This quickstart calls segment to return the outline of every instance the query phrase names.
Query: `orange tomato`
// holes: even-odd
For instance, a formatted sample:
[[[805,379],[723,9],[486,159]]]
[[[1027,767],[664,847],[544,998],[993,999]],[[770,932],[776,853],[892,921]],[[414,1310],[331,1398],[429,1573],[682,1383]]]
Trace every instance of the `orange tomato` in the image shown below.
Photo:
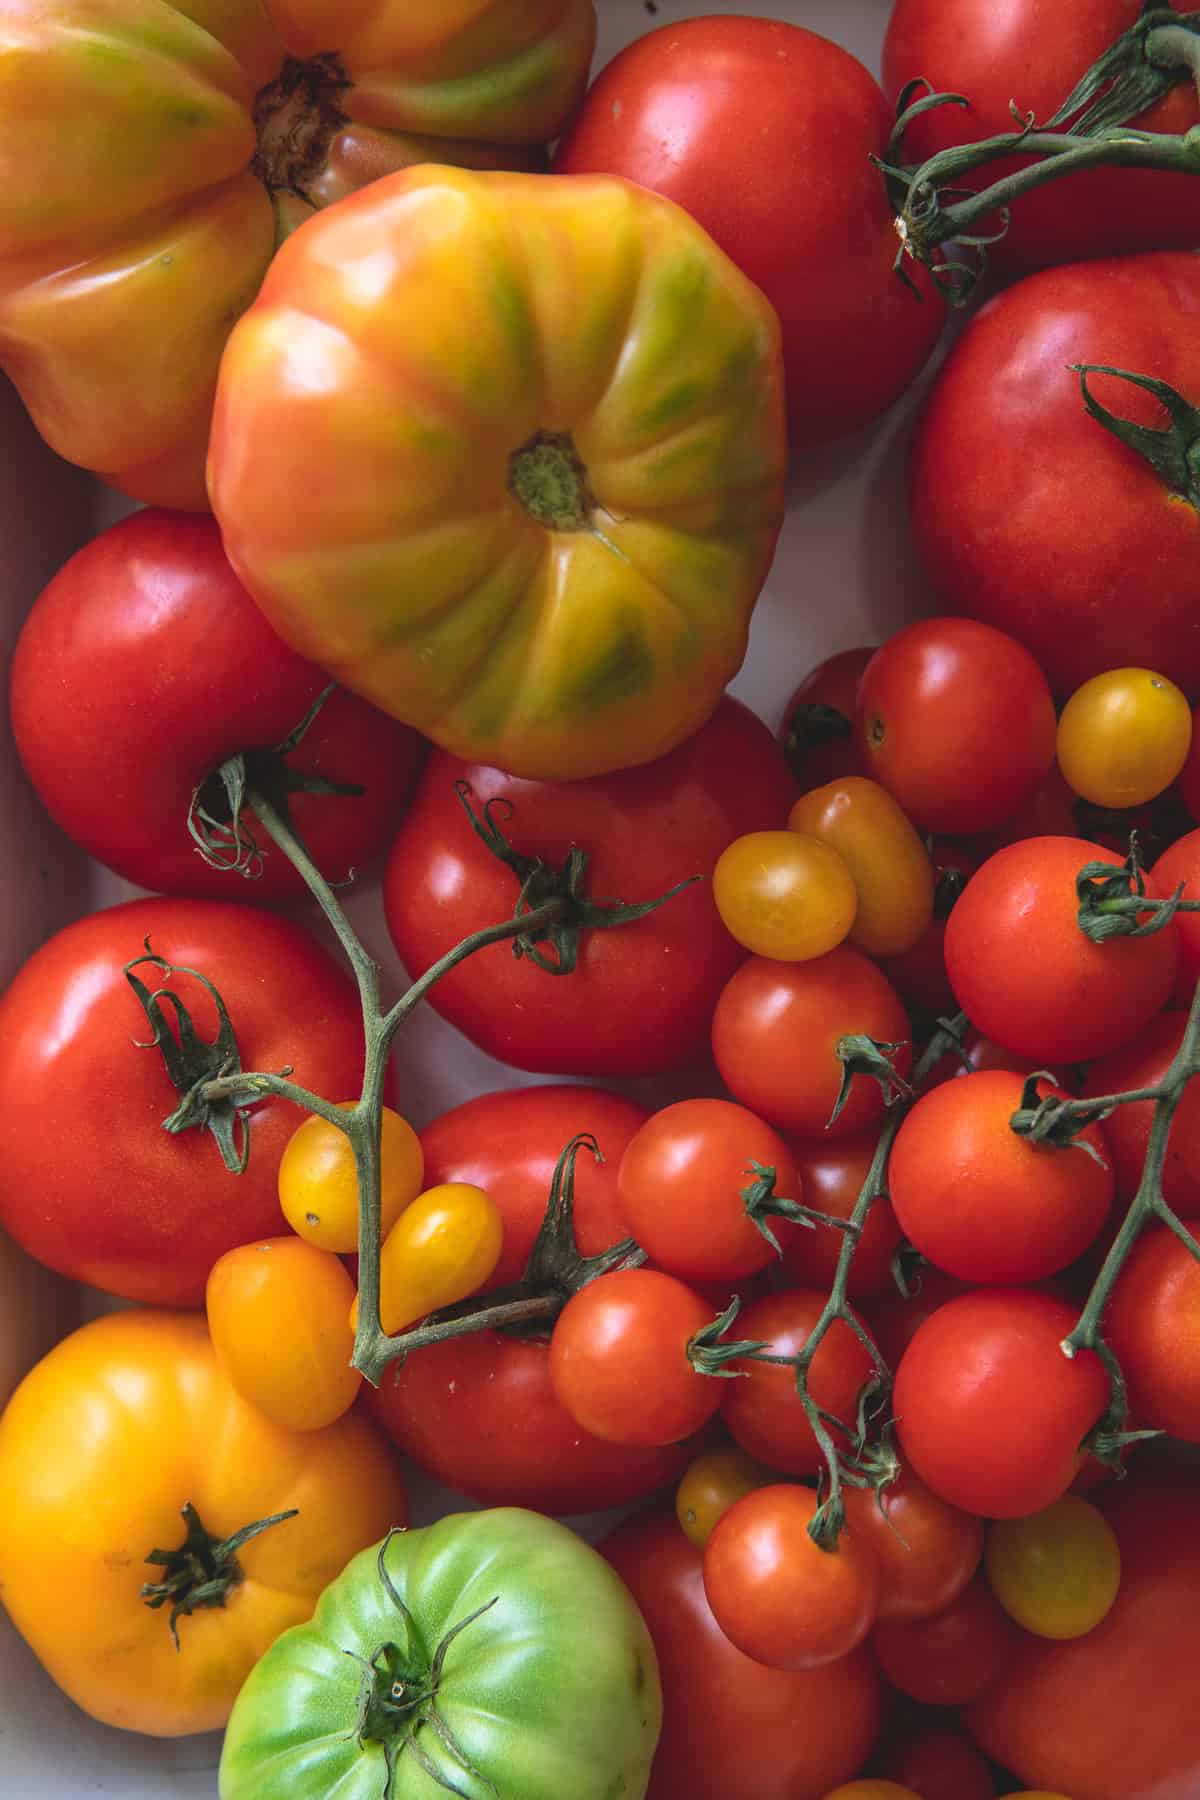
[[[278,1184],[281,1209],[293,1231],[312,1246],[344,1256],[357,1252],[359,1212],[357,1176],[350,1141],[336,1126],[315,1114],[303,1121],[288,1141],[279,1165]],[[382,1234],[386,1236],[405,1207],[420,1193],[424,1175],[424,1158],[419,1137],[403,1117],[385,1105],[382,1111],[380,1189]]]
[[[804,794],[792,807],[788,821],[789,829],[821,840],[837,852],[850,871],[858,897],[857,911],[847,937],[849,942],[873,957],[899,956],[914,947],[933,917],[935,870],[922,839],[891,794],[878,783],[861,776],[847,776]]]
[[[499,1208],[483,1190],[471,1183],[449,1182],[431,1188],[404,1211],[382,1246],[380,1273],[380,1311],[383,1330],[391,1335],[438,1309],[464,1299],[483,1286],[497,1267],[503,1245],[503,1221]],[[349,1314],[351,1329],[357,1325],[358,1301],[355,1296]]]

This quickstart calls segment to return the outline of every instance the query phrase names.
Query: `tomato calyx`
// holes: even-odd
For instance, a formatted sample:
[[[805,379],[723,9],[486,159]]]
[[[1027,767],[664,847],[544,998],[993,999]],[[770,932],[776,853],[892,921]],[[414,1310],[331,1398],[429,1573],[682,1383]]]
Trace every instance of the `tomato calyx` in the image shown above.
[[[814,749],[838,742],[848,742],[853,736],[853,723],[847,715],[835,707],[817,702],[805,702],[797,706],[790,715],[783,745],[784,758],[792,774],[801,782],[807,779],[805,769],[806,760]]]
[[[314,208],[318,204],[309,191],[309,184],[323,169],[332,140],[349,119],[339,103],[353,82],[334,51],[303,59],[287,56],[277,77],[258,91],[251,114],[258,145],[250,168],[272,197],[281,191],[293,194]]]
[[[1170,492],[1200,511],[1200,410],[1164,380],[1105,365],[1082,363],[1067,366],[1079,375],[1084,402],[1089,414],[1117,440],[1143,458]],[[1169,415],[1170,425],[1161,429],[1144,426],[1115,414],[1094,396],[1087,377],[1098,373],[1122,380],[1154,396]],[[1193,39],[1200,54],[1200,37]]]
[[[746,1170],[755,1178],[739,1192],[746,1216],[771,1246],[776,1256],[782,1258],[782,1248],[768,1221],[771,1217],[779,1217],[806,1228],[829,1227],[852,1235],[855,1229],[849,1220],[825,1213],[775,1193],[776,1169],[752,1160]]]
[[[744,1372],[728,1366],[733,1362],[755,1356],[767,1348],[765,1340],[724,1340],[724,1335],[738,1318],[742,1303],[736,1295],[725,1310],[715,1319],[703,1327],[688,1342],[686,1352],[688,1360],[699,1374],[728,1379],[736,1378]]]
[[[1093,943],[1100,944],[1118,936],[1145,937],[1164,929],[1180,911],[1200,911],[1200,902],[1183,900],[1185,884],[1181,883],[1171,897],[1161,900],[1148,898],[1136,832],[1131,834],[1129,855],[1121,866],[1099,861],[1085,865],[1076,878],[1076,892],[1079,903],[1077,918],[1078,926]]]
[[[550,531],[574,532],[587,528],[596,509],[596,500],[590,488],[587,470],[569,433],[539,430],[509,456],[507,484],[509,491],[535,521]]]
[[[900,1100],[911,1098],[914,1090],[897,1071],[891,1059],[903,1046],[902,1042],[883,1043],[864,1035],[850,1035],[839,1039],[834,1051],[843,1068],[840,1090],[828,1123],[831,1127],[838,1119],[846,1104],[854,1077],[863,1076],[875,1079],[881,1086],[885,1106],[890,1107]]]
[[[189,1500],[180,1511],[187,1529],[183,1543],[174,1550],[153,1549],[144,1561],[161,1566],[165,1572],[161,1581],[143,1584],[140,1593],[145,1604],[154,1611],[170,1604],[169,1627],[177,1652],[181,1647],[177,1621],[201,1608],[224,1607],[230,1590],[246,1579],[236,1553],[259,1534],[297,1515],[295,1507],[248,1525],[226,1539],[217,1540],[206,1530],[194,1505]]]
[[[1029,1076],[1024,1083],[1020,1106],[1010,1119],[1010,1129],[1033,1144],[1058,1149],[1078,1149],[1086,1151],[1103,1169],[1108,1167],[1096,1146],[1081,1137],[1081,1133],[1110,1116],[1116,1109],[1116,1099],[1088,1102],[1071,1101],[1057,1095],[1040,1096],[1038,1089],[1041,1082],[1055,1083],[1056,1077],[1050,1071],[1037,1071]]]

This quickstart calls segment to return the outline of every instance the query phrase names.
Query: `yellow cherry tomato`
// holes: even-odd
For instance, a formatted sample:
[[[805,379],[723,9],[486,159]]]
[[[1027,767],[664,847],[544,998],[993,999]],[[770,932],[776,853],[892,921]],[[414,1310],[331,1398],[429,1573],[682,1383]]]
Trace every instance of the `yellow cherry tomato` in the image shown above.
[[[778,1480],[778,1476],[753,1459],[737,1445],[728,1445],[706,1451],[695,1458],[683,1475],[676,1492],[676,1514],[684,1533],[697,1548],[703,1549],[716,1523],[735,1502],[753,1490]]]
[[[228,1379],[241,1396],[277,1424],[296,1431],[317,1430],[333,1422],[351,1407],[362,1378],[350,1365],[354,1337],[346,1321],[355,1286],[339,1258],[291,1236],[252,1242],[225,1253],[213,1267],[207,1283],[206,1308],[214,1349]]]
[[[473,1184],[454,1182],[437,1185],[418,1197],[398,1219],[382,1247],[380,1311],[384,1331],[391,1335],[436,1310],[470,1296],[489,1278],[498,1264],[503,1244],[503,1221],[499,1209],[486,1192]],[[358,1304],[356,1296],[350,1310],[351,1329],[357,1326]]]
[[[835,850],[848,868],[856,891],[857,909],[847,940],[870,956],[889,957],[903,954],[917,944],[933,915],[935,870],[921,837],[891,794],[879,784],[864,777],[847,776],[806,793],[793,805],[788,822],[791,830],[819,839]]]
[[[854,922],[857,901],[851,873],[835,850],[813,838],[788,830],[751,832],[733,841],[720,856],[712,876],[713,897],[725,926],[737,941],[757,955],[790,963],[821,957],[842,942]]]
[[[314,1247],[341,1255],[356,1253],[358,1242],[358,1193],[353,1154],[346,1134],[317,1115],[310,1115],[297,1129],[287,1144],[279,1166],[278,1182],[281,1210],[295,1233]],[[405,1119],[388,1107],[382,1108],[381,1173],[381,1233],[386,1236],[405,1207],[422,1191],[425,1161],[419,1137]],[[340,1103],[347,1111],[353,1103]]]
[[[825,1796],[825,1800],[920,1800],[920,1796],[911,1788],[883,1779],[862,1779],[841,1786]]]
[[[996,1522],[989,1527],[984,1559],[988,1580],[998,1602],[1018,1624],[1039,1637],[1060,1640],[1080,1638],[1099,1624],[1113,1606],[1120,1584],[1121,1562],[1117,1539],[1107,1521],[1091,1503],[1069,1493],[1049,1508],[1027,1517]]]
[[[1163,792],[1179,775],[1187,759],[1192,737],[1192,712],[1182,691],[1169,679],[1148,669],[1122,668],[1096,676],[1077,689],[1064,708],[1058,724],[1057,755],[1060,770],[1071,788],[1084,799],[1105,808],[1126,808],[1144,804]]]

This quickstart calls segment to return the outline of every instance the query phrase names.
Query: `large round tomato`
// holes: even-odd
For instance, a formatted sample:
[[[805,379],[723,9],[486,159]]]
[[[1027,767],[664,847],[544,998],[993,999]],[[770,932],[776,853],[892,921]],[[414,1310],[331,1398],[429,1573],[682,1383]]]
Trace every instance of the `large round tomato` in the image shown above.
[[[234,1245],[275,1234],[281,1225],[276,1177],[279,1158],[301,1115],[287,1102],[264,1098],[249,1115],[249,1162],[241,1175],[228,1172],[208,1131],[198,1128],[171,1135],[162,1125],[180,1101],[159,1050],[145,1046],[152,1028],[122,971],[150,946],[177,971],[168,979],[149,966],[134,972],[152,989],[164,983],[184,1002],[202,1039],[216,1041],[219,1017],[213,1000],[191,970],[208,978],[225,1001],[244,1070],[277,1071],[291,1064],[297,1082],[331,1100],[349,1100],[361,1089],[363,1061],[361,1012],[354,984],[301,926],[251,908],[200,900],[135,901],[85,917],[57,934],[28,961],[0,1001],[0,1104],[10,1122],[0,1184],[0,1221],[32,1255],[76,1279],[128,1298],[175,1305],[200,1305],[212,1263]]]
[[[1102,364],[1167,381],[1194,405],[1200,404],[1200,349],[1193,323],[1200,300],[1200,267],[1190,253],[1162,253],[1048,270],[1008,289],[985,308],[962,335],[935,384],[916,435],[911,466],[912,521],[917,549],[942,606],[994,625],[1027,646],[1062,697],[1094,675],[1128,665],[1152,667],[1194,697],[1200,690],[1200,578],[1196,575],[1200,518],[1141,457],[1089,416],[1072,363]],[[1127,382],[1098,373],[1087,378],[1096,402],[1140,426],[1161,429],[1167,420],[1161,402]]]
[[[750,614],[766,576],[783,516],[786,446],[778,322],[767,301],[681,208],[611,176],[573,180],[424,166],[379,181],[308,224],[280,249],[257,300],[236,327],[221,366],[209,466],[211,499],[233,564],[285,642],[448,750],[528,776],[564,780],[648,761],[669,751],[706,721],[745,654]]]
[[[533,147],[555,136],[584,88],[596,30],[592,1],[440,0],[436,6],[345,7],[336,0],[155,0],[111,0],[87,10],[85,28],[74,0],[10,0],[3,10],[0,163],[25,171],[0,206],[0,360],[19,388],[39,429],[55,449],[143,500],[198,509],[205,507],[204,462],[218,364],[232,323],[253,299],[279,240],[307,216],[386,172],[428,160],[507,167],[537,166]]]
[[[789,1671],[764,1667],[735,1648],[714,1620],[704,1592],[701,1553],[686,1539],[670,1510],[629,1520],[599,1546],[626,1582],[646,1619],[658,1657],[664,1704],[663,1727],[646,1800],[822,1800],[830,1788],[858,1773],[869,1754],[880,1717],[879,1682],[870,1658],[861,1650],[815,1670]]]
[[[247,752],[247,773],[272,802],[284,797],[293,823],[323,874],[337,883],[381,851],[393,831],[417,766],[420,739],[352,694],[334,691],[287,761],[258,758],[288,740],[327,684],[325,676],[278,640],[230,569],[213,519],[146,509],[112,526],[73,557],[41,594],[24,625],[13,660],[10,695],[13,730],[25,768],[55,821],[85,850],[137,885],[154,890],[229,899],[271,900],[307,893],[302,879],[246,812],[242,833],[264,852],[257,878],[246,882],[201,860],[187,825],[193,796],[228,757]],[[282,792],[287,773],[358,785],[357,795]],[[213,780],[202,796],[213,816],[228,817],[220,782]]]
[[[384,879],[384,904],[392,940],[410,975],[417,977],[463,937],[513,914],[520,883],[473,831],[454,786],[466,781],[477,813],[487,806],[517,852],[561,866],[573,846],[588,852],[585,893],[603,900],[647,901],[694,876],[707,877],[721,852],[741,830],[781,823],[792,791],[781,755],[766,727],[737,702],[725,698],[708,724],[667,757],[649,766],[574,783],[532,783],[440,753],[430,758],[389,858]],[[700,1057],[717,994],[744,956],[721,922],[705,878],[641,919],[614,928],[583,932],[575,972],[559,978],[514,955],[506,942],[477,953],[439,981],[429,997],[432,1005],[483,1049],[505,1062],[536,1071],[599,1075],[653,1074]]]
[[[921,275],[922,303],[891,272],[896,252],[892,210],[870,156],[882,154],[892,123],[877,82],[855,58],[826,38],[784,21],[718,16],[672,22],[638,39],[603,70],[557,155],[556,168],[571,173],[602,171],[625,176],[672,198],[692,213],[771,300],[782,319],[792,441],[810,445],[838,437],[877,416],[907,387],[937,339],[945,315],[941,299]]]

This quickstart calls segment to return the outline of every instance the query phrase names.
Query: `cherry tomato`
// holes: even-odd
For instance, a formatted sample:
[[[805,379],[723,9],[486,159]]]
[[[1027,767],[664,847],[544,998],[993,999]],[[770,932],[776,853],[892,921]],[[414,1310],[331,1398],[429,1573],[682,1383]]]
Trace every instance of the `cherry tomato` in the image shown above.
[[[1182,886],[1182,898],[1193,902],[1200,899],[1200,829],[1186,834],[1169,847],[1155,862],[1147,882],[1148,893],[1157,898],[1168,898]],[[1180,945],[1180,985],[1189,1002],[1200,975],[1200,914],[1179,912],[1175,917],[1174,930]]]
[[[885,1774],[913,1791],[920,1800],[994,1800],[995,1786],[987,1763],[963,1732],[945,1725],[941,1712],[914,1709],[915,1718],[905,1720],[901,1736],[886,1745],[879,1762]]]
[[[1192,733],[1188,755],[1178,781],[1178,792],[1180,801],[1189,817],[1195,822],[1200,821],[1200,705],[1192,711]]]
[[[433,1312],[472,1295],[492,1278],[501,1253],[504,1233],[502,1214],[488,1194],[472,1183],[442,1183],[419,1195],[398,1217],[382,1246],[380,1265],[380,1316],[383,1330],[391,1336]],[[357,1322],[359,1301],[355,1297],[350,1316],[352,1328]]]
[[[968,1290],[965,1283],[922,1261],[916,1273],[907,1278],[910,1284],[908,1293],[889,1290],[869,1307],[869,1321],[874,1338],[889,1367],[894,1370],[922,1323],[949,1300]]]
[[[676,1516],[688,1540],[699,1550],[704,1548],[715,1524],[736,1501],[754,1489],[775,1482],[776,1476],[735,1444],[701,1452],[689,1465],[676,1491]]]
[[[856,1205],[873,1159],[878,1134],[873,1132],[857,1137],[831,1140],[794,1140],[791,1144],[806,1205],[833,1218],[849,1219]],[[903,1239],[889,1200],[883,1195],[874,1197],[864,1228],[858,1237],[848,1275],[847,1290],[850,1299],[868,1298],[886,1291],[891,1284],[893,1259]],[[827,1292],[832,1284],[845,1235],[836,1228],[819,1224],[810,1230],[794,1229],[779,1237],[786,1269],[794,1284]]]
[[[279,1163],[278,1182],[281,1209],[294,1233],[317,1248],[345,1255],[354,1254],[358,1245],[358,1185],[352,1149],[344,1132],[314,1113],[299,1125],[287,1144]],[[387,1237],[400,1214],[421,1191],[424,1163],[420,1140],[406,1120],[389,1107],[382,1108],[380,1192],[382,1236]]]
[[[1059,717],[1056,759],[1073,792],[1098,806],[1115,808],[1140,806],[1161,794],[1181,773],[1191,746],[1192,713],[1183,692],[1165,677],[1143,668],[1121,668],[1093,677],[1074,692]]]
[[[757,1661],[776,1668],[811,1669],[845,1656],[864,1641],[877,1615],[881,1575],[877,1559],[848,1528],[841,1532],[832,1550],[818,1547],[807,1530],[819,1506],[816,1492],[803,1486],[779,1484],[758,1488],[734,1504],[716,1524],[704,1552],[704,1590],[719,1626],[737,1647]]]
[[[1200,1261],[1164,1224],[1151,1224],[1134,1247],[1117,1280],[1104,1321],[1105,1337],[1119,1362],[1126,1381],[1131,1408],[1146,1426],[1164,1430],[1187,1442],[1200,1444]]]
[[[1092,1097],[1158,1086],[1181,1046],[1186,1022],[1182,1014],[1167,1012],[1155,1016],[1129,1044],[1090,1065],[1081,1089],[1084,1096]],[[1163,1194],[1167,1202],[1181,1218],[1200,1217],[1200,1083],[1193,1081],[1185,1089],[1172,1121],[1163,1167]],[[1103,1122],[1102,1131],[1114,1164],[1118,1197],[1130,1201],[1139,1185],[1146,1156],[1154,1108],[1151,1101],[1122,1104]]]
[[[722,1417],[730,1433],[747,1452],[776,1470],[795,1475],[813,1474],[825,1463],[796,1388],[793,1368],[750,1359],[731,1365],[740,1378],[722,1382]],[[824,1336],[811,1364],[808,1383],[810,1397],[823,1411],[853,1429],[859,1392],[874,1370],[870,1355],[846,1322],[837,1320]],[[825,1305],[826,1294],[809,1289],[790,1289],[755,1300],[741,1312],[736,1327],[739,1337],[764,1342],[769,1354],[791,1357],[803,1349]]]
[[[1011,1619],[1036,1636],[1060,1640],[1079,1638],[1094,1629],[1113,1607],[1120,1584],[1120,1551],[1114,1532],[1097,1508],[1078,1496],[1067,1494],[1043,1511],[1024,1518],[996,1521],[989,1529],[985,1551],[985,1569],[991,1590]]]
[[[844,1784],[825,1796],[825,1800],[921,1800],[921,1796],[912,1789],[889,1780],[869,1778]]]
[[[712,1018],[712,1049],[720,1074],[734,1097],[781,1129],[812,1138],[825,1132],[842,1137],[866,1129],[882,1116],[885,1098],[875,1079],[856,1077],[836,1123],[829,1124],[843,1080],[843,1066],[835,1053],[842,1038],[857,1034],[893,1046],[893,1067],[904,1078],[911,1064],[908,1020],[898,996],[877,967],[859,952],[843,945],[826,956],[806,964],[784,965],[753,957],[729,979],[721,993]]]
[[[883,1571],[878,1613],[879,1618],[922,1618],[943,1610],[958,1598],[976,1573],[984,1546],[983,1520],[948,1504],[933,1493],[907,1468],[882,1491],[846,1486],[843,1493],[847,1521],[856,1536],[873,1550]]]
[[[860,773],[858,753],[853,739],[853,723],[861,675],[874,652],[875,646],[855,648],[836,653],[812,669],[795,688],[783,710],[778,736],[790,769],[802,789],[818,786],[846,775]]]
[[[723,922],[736,941],[753,953],[785,962],[804,961],[826,954],[845,939],[855,920],[858,899],[852,873],[838,852],[815,836],[806,836],[794,830],[749,833],[734,840],[719,858],[712,875],[713,895]]]
[[[859,776],[849,776],[803,795],[794,805],[787,821],[792,832],[810,835],[832,847],[849,870],[858,903],[848,934],[850,942],[871,956],[896,956],[912,949],[933,918],[935,876],[933,866],[921,838],[885,787]]]
[[[984,1692],[1021,1648],[1021,1634],[999,1605],[981,1573],[976,1575],[951,1604],[927,1617],[880,1620],[871,1634],[871,1648],[885,1676],[899,1691],[920,1702],[944,1707],[966,1704]]]
[[[1054,762],[1055,716],[1049,685],[1030,653],[1012,637],[976,621],[945,617],[915,621],[898,632],[874,655],[861,680],[855,732],[866,771],[889,791],[914,823],[935,832],[968,836],[1000,825],[1033,791]]]

